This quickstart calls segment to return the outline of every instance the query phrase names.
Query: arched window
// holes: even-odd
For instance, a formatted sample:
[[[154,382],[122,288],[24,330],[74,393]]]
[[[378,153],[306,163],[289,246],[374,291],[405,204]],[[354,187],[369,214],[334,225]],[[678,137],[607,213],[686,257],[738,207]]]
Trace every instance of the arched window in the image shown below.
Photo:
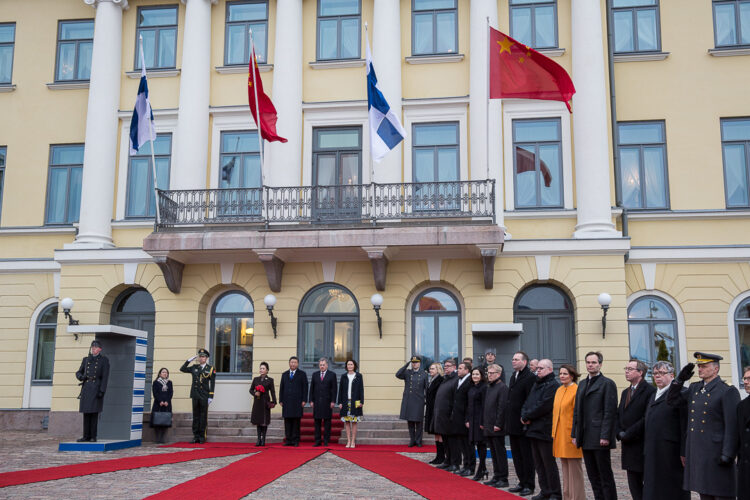
[[[431,288],[420,293],[414,302],[412,310],[412,328],[413,334],[412,353],[423,358],[422,366],[426,368],[433,362],[441,362],[450,357],[458,359],[461,349],[461,313],[459,304],[455,297],[445,289]]]
[[[563,363],[576,364],[575,338],[573,304],[564,291],[554,286],[543,284],[536,284],[523,289],[517,296],[514,307],[514,322],[523,324],[523,333],[520,337],[520,349],[527,353],[531,358],[550,359],[556,367]],[[501,353],[501,345],[497,350]]]
[[[32,383],[37,384],[48,384],[52,382],[54,367],[55,344],[58,308],[57,304],[46,307],[38,317],[35,330],[35,347]]]
[[[631,358],[638,359],[646,363],[649,367],[658,361],[667,361],[679,369],[679,349],[677,343],[677,323],[674,309],[665,301],[655,296],[644,296],[633,302],[628,309],[628,322],[630,353]]]
[[[336,284],[323,284],[312,289],[302,300],[299,310],[299,323],[298,350],[303,368],[312,368],[317,366],[319,358],[324,357],[328,358],[332,369],[338,372],[343,372],[346,360],[351,358],[358,362],[359,334],[359,310],[355,297],[346,289]]]
[[[739,363],[738,367],[740,371],[740,379],[741,381],[743,368],[750,365],[750,298],[747,298],[738,306],[735,312],[735,321],[738,344]]]
[[[210,351],[217,373],[251,374],[252,369],[253,342],[254,328],[254,310],[252,301],[246,294],[236,291],[231,291],[220,296],[213,305],[211,319],[213,336]]]

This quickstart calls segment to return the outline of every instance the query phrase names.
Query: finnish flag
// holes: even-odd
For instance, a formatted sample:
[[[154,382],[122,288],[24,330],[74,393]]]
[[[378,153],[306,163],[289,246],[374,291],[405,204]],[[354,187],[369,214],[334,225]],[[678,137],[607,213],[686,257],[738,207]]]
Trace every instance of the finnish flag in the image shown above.
[[[130,155],[136,155],[140,147],[149,141],[154,141],[156,137],[153,120],[153,114],[148,95],[148,88],[146,74],[146,67],[143,54],[143,49],[141,44],[141,67],[142,69],[140,82],[130,126]]]
[[[397,146],[404,138],[406,133],[401,124],[399,119],[391,109],[378,86],[376,74],[374,69],[368,40],[366,46],[367,86],[371,152],[372,157],[375,162],[379,162],[386,154]]]

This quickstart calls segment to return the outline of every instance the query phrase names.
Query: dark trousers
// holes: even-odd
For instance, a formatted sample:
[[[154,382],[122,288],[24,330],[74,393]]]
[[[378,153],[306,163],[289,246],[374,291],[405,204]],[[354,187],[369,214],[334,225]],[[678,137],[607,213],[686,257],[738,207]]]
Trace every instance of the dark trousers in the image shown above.
[[[643,496],[644,476],[644,472],[633,471],[627,470],[627,476],[629,489],[633,500],[642,500]]]
[[[529,438],[522,435],[510,435],[510,443],[514,467],[519,481],[520,486],[528,488],[533,491],[535,488],[534,463]]]
[[[588,477],[594,494],[595,500],[615,500],[617,497],[616,487],[611,464],[611,456],[610,449],[605,449],[589,450],[583,449],[583,457]]]
[[[551,496],[562,497],[561,486],[558,468],[552,451],[553,445],[552,441],[547,441],[533,438],[529,438],[531,446],[535,468],[537,473],[541,494],[547,497]]]
[[[479,459],[479,470],[486,470],[486,464],[487,444],[484,440],[479,442],[473,442],[472,444],[476,449],[477,454]]]
[[[471,441],[469,440],[468,435],[461,435],[460,438],[461,447],[463,458],[463,467],[470,469],[474,471],[476,464],[476,457],[474,447]]]
[[[157,443],[164,443],[166,442],[165,437],[168,427],[159,426],[152,429],[154,429],[155,441]]]
[[[83,439],[96,440],[97,438],[98,420],[99,414],[97,413],[83,413]]]
[[[314,421],[314,437],[316,445],[321,443],[321,423],[323,426],[323,443],[327,446],[330,440],[331,430],[331,418],[323,419],[319,419],[315,418]]]
[[[486,443],[490,450],[493,463],[493,479],[499,479],[507,481],[509,472],[506,448],[505,445],[505,436],[486,436]]]
[[[410,441],[410,445],[422,446],[423,428],[423,421],[407,421],[409,431]]]
[[[299,444],[300,438],[300,431],[301,418],[284,418],[285,430],[285,442],[295,445]]]
[[[449,435],[443,437],[449,450],[450,464],[452,466],[461,466],[461,461],[463,453],[462,448],[461,436],[457,435]]]
[[[195,438],[200,440],[205,441],[206,437],[208,406],[208,399],[192,398],[192,430]]]

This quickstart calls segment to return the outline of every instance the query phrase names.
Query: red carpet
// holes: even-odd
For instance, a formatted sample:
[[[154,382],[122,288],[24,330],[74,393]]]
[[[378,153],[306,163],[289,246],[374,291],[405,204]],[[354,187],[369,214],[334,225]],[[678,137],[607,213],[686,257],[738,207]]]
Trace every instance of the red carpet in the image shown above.
[[[147,498],[164,500],[168,499],[183,500],[187,498],[208,496],[213,500],[226,499],[239,499],[258,489],[294,469],[324,453],[323,449],[315,450],[292,448],[281,450],[270,448],[261,453],[236,461],[225,467],[178,485]]]
[[[202,444],[196,444],[185,442],[180,442],[162,446],[169,448],[204,448],[245,449],[249,452],[258,451],[262,451],[265,449],[294,449],[303,450],[303,449],[324,451],[328,450],[345,452],[354,451],[410,453],[436,453],[436,449],[434,445],[428,445],[421,447],[414,447],[410,448],[406,445],[359,445],[353,450],[346,448],[344,444],[331,444],[327,447],[313,447],[311,442],[307,442],[301,441],[300,446],[295,448],[291,447],[286,447],[281,443],[270,443],[264,448],[255,447],[254,443],[218,442],[209,442]]]
[[[405,487],[429,499],[470,498],[495,498],[507,500],[524,498],[512,494],[433,467],[422,462],[394,453],[390,454],[370,453],[366,451],[357,450],[337,451],[331,451],[336,455]]]
[[[245,446],[243,449],[222,449],[218,448],[130,457],[66,465],[47,468],[0,473],[0,488],[10,486],[95,474],[157,466],[195,460],[252,453],[254,451]]]

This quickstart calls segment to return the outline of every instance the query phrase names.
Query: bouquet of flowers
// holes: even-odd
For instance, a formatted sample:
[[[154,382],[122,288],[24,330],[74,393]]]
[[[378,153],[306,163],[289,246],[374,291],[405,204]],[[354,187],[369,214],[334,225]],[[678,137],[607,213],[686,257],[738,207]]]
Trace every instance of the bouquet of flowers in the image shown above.
[[[266,392],[266,391],[263,385],[259,384],[256,386],[255,386],[254,390],[256,394],[256,397],[260,397],[262,394]]]

